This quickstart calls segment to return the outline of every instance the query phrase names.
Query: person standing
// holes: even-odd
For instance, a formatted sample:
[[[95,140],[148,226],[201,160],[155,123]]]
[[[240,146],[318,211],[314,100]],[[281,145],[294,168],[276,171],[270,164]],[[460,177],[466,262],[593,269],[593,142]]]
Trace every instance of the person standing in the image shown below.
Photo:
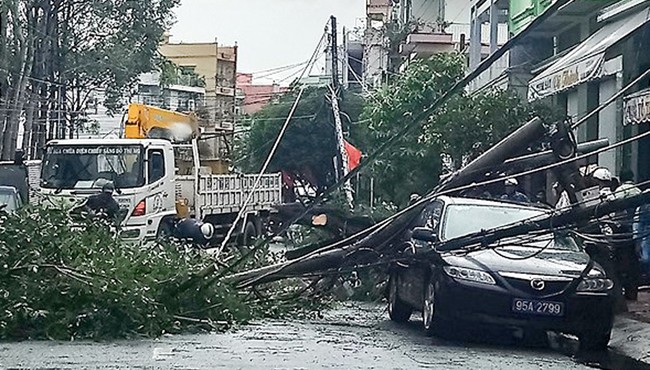
[[[524,194],[518,191],[518,187],[519,183],[515,178],[510,178],[505,181],[505,194],[501,195],[501,200],[505,200],[510,201],[521,203],[530,203],[529,198]]]
[[[617,232],[620,236],[615,249],[615,259],[616,263],[624,290],[624,295],[627,300],[637,300],[638,292],[638,288],[641,272],[640,258],[634,237],[634,231],[639,229],[635,221],[635,214],[639,213],[639,208],[631,208],[616,215],[621,218],[617,226]],[[615,190],[613,195],[617,199],[623,199],[635,196],[641,194],[641,190],[634,184],[634,172],[623,168],[620,175],[621,183]]]
[[[644,204],[638,208],[638,221],[634,225],[634,233],[635,237],[638,241],[637,243],[640,256],[640,279],[639,284],[650,281],[650,204]]]

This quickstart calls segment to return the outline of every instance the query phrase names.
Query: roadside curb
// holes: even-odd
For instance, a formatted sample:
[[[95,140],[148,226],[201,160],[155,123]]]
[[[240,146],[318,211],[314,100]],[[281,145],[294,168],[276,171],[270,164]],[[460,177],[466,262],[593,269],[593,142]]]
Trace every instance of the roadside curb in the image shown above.
[[[609,346],[616,351],[626,356],[645,363],[650,364],[650,324],[630,317],[626,315],[616,317]]]

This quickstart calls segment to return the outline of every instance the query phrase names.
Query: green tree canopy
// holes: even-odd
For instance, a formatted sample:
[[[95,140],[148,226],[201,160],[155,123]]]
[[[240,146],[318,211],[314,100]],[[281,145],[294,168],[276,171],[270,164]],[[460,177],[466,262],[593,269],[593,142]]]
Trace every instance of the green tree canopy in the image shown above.
[[[512,90],[485,90],[472,94],[465,92],[453,96],[443,107],[421,121],[373,164],[371,172],[376,184],[375,193],[384,200],[400,204],[405,203],[412,192],[422,194],[431,190],[438,182],[442,171],[457,169],[486,150],[536,114],[552,122],[550,111],[524,103]],[[365,138],[362,148],[369,152],[394,135],[407,124],[412,123],[413,117],[424,110],[465,75],[465,58],[456,54],[438,54],[427,60],[413,61],[394,82],[376,93],[368,102],[361,117],[363,126],[358,129],[364,133],[358,136]]]
[[[106,97],[104,104],[112,113],[123,108],[122,97],[127,95],[140,74],[154,69],[160,59],[158,48],[163,32],[171,26],[173,8],[179,4],[180,0],[97,0],[89,1],[67,0],[1,0],[0,5],[0,123],[6,135],[0,138],[0,159],[10,159],[18,142],[19,121],[25,116],[23,146],[30,156],[36,156],[48,137],[72,136],[76,129],[84,122],[87,105],[95,91],[104,90]]]
[[[268,172],[286,171],[309,178],[314,186],[322,189],[333,182],[333,161],[336,151],[332,108],[326,96],[328,89],[311,87],[305,90],[286,132],[269,166]],[[250,129],[247,135],[239,141],[239,157],[236,161],[237,165],[246,171],[258,172],[267,157],[285,121],[298,94],[298,90],[294,89],[268,105],[247,120]],[[360,113],[363,102],[360,98],[347,92],[342,98],[341,107],[344,130],[349,126],[350,120],[356,121]],[[348,139],[354,144],[354,140]]]

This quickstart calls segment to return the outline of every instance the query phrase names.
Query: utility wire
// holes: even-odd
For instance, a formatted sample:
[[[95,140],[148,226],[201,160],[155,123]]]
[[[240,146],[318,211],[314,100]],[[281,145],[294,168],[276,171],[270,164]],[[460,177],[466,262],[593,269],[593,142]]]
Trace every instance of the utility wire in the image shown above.
[[[490,67],[495,61],[499,59],[531,31],[571,0],[558,0],[545,10],[546,11],[532,21],[526,29],[514,36],[509,40],[500,48],[483,61],[471,72],[462,79],[458,81],[446,92],[442,96],[435,100],[433,104],[418,114],[395,135],[386,141],[381,145],[356,167],[343,177],[336,183],[321,193],[307,206],[305,210],[291,220],[284,228],[281,232],[305,216],[318,204],[325,199],[325,197],[337,190],[340,186],[355,176],[370,163],[377,159],[383,152],[396,143],[398,139],[402,137],[422,120],[444,104],[449,98],[462,89],[478,76]],[[390,222],[407,210],[412,210],[413,206],[424,204],[418,201],[411,207],[390,217],[374,226],[360,232],[333,245],[344,245],[343,242],[348,242],[354,238],[359,237],[384,227]],[[270,241],[270,238],[266,238],[263,242],[258,244],[254,249],[259,248]],[[231,269],[243,260],[241,259],[231,266]],[[334,246],[326,247],[326,249],[333,248]],[[322,252],[319,250],[312,253]]]
[[[266,160],[261,169],[253,186],[249,194],[228,231],[223,241],[214,258],[216,259],[221,252],[226,246],[242,216],[245,212],[248,204],[252,198],[260,182],[262,177],[271,161],[291,121],[291,119],[297,108],[306,86],[302,86],[299,90],[298,95],[280,132]],[[322,43],[325,38],[325,32],[324,32],[307,65],[303,70],[299,78],[300,80],[311,66],[320,50]]]
[[[257,189],[263,176],[267,169],[281,141],[290,121],[292,116],[296,109],[301,98],[305,88],[301,88],[290,112],[268,156],[257,177],[252,189],[250,191],[246,200],[245,201],[228,231],[220,247],[215,256],[215,260],[223,249],[224,249],[238,224],[246,210],[247,205],[249,204]]]
[[[571,129],[574,130],[582,124],[587,121],[592,117],[607,107],[613,102],[620,97],[627,91],[643,79],[650,76],[650,68],[640,75],[634,80],[628,84],[604,103],[599,106],[577,122],[571,126]]]
[[[462,79],[457,82],[431,105],[418,114],[395,135],[385,141],[361,163],[336,183],[317,196],[304,212],[293,219],[290,223],[291,225],[306,215],[314,206],[320,202],[327,196],[337,190],[340,186],[354,177],[369,164],[378,158],[384,152],[418,124],[423,119],[431,114],[445,103],[448,99],[466,86],[471,81],[491,66],[495,61],[499,59],[510,49],[538,25],[545,21],[552,14],[571,0],[559,0],[553,4],[541,15],[532,21],[530,25],[524,30],[510,39],[509,41],[483,61],[471,72]]]

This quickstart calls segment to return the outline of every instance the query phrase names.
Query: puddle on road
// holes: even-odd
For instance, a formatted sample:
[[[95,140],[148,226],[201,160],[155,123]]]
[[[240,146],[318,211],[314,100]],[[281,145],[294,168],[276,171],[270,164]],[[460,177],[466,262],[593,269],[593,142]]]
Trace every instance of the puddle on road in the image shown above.
[[[650,365],[619,353],[614,349],[598,352],[585,352],[579,351],[577,338],[548,332],[548,338],[519,339],[512,335],[512,331],[483,327],[477,327],[467,328],[455,327],[448,333],[431,339],[437,347],[459,348],[460,347],[478,352],[493,350],[497,351],[520,350],[522,356],[532,355],[536,352],[542,352],[557,353],[571,358],[575,363],[597,369],[610,370],[650,370]],[[417,333],[416,337],[427,338],[422,331],[422,323],[418,321],[411,321],[405,325],[394,324],[390,320],[380,324],[384,329],[393,330],[406,330],[412,335]],[[432,345],[431,340],[427,344]],[[518,355],[513,355],[514,359]]]
[[[594,368],[608,370],[650,370],[650,365],[619,353],[612,349],[607,351],[593,352],[587,352],[579,351],[577,339],[562,335],[550,333],[549,338],[549,344],[551,348],[570,357],[576,362]]]

